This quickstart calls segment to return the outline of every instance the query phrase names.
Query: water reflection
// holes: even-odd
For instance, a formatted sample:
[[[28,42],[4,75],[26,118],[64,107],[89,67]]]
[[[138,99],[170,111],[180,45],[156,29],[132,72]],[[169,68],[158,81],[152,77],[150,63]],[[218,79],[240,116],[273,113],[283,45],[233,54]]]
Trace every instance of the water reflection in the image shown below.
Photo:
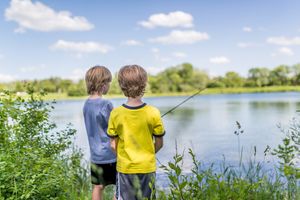
[[[178,137],[179,137],[185,133],[189,126],[190,127],[192,125],[194,117],[194,113],[197,111],[195,109],[187,108],[179,108],[173,112],[168,114],[167,117],[165,124],[166,123],[168,124],[168,128],[171,127],[173,127],[171,129],[175,131],[169,136],[173,139],[175,139]]]
[[[288,107],[290,107],[294,104],[295,106],[295,103],[287,102],[281,102],[283,101],[277,102],[267,102],[261,101],[259,102],[255,101],[253,102],[249,102],[249,104],[252,110],[253,109],[260,109],[258,110],[265,109],[270,109],[285,110],[290,108]]]

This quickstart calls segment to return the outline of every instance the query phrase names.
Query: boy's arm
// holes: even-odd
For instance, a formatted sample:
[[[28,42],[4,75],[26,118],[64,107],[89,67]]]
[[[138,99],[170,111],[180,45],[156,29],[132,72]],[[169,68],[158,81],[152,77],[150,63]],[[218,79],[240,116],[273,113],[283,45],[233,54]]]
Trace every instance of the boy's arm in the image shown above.
[[[116,137],[112,138],[110,138],[110,145],[114,153],[118,152],[117,151],[118,138]]]
[[[165,134],[165,132],[162,120],[160,116],[160,113],[158,109],[155,109],[155,117],[153,123],[153,133],[154,139],[155,153],[157,153],[163,146],[163,137]]]
[[[104,108],[103,107],[103,111],[104,109],[103,114],[107,124],[109,122],[109,118],[112,110],[113,110],[113,106],[111,102],[108,102]]]
[[[163,146],[163,137],[154,137],[155,139],[155,153],[157,153]]]

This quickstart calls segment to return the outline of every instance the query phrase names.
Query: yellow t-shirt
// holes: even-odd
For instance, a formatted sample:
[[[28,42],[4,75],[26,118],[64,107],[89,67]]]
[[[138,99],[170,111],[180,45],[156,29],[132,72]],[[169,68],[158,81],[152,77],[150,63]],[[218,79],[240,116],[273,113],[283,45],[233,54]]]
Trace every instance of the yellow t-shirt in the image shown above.
[[[147,105],[145,103],[140,106],[136,107],[130,107],[123,104],[123,105],[112,110],[109,121],[108,126],[107,132],[110,137],[118,137],[117,154],[117,170],[118,172],[131,174],[136,173],[150,173],[156,171],[155,147],[153,141],[153,136],[159,137],[164,135],[165,133],[159,110],[153,106]]]

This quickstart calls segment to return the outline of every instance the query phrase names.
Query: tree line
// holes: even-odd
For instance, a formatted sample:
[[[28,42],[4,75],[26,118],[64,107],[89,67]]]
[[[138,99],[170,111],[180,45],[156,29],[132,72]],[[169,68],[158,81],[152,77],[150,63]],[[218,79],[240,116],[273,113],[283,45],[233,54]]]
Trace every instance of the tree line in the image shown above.
[[[264,67],[257,67],[249,69],[247,77],[243,77],[239,73],[232,71],[227,72],[224,76],[210,77],[206,71],[195,68],[191,63],[185,63],[168,68],[156,75],[149,75],[149,83],[146,91],[154,94],[161,93],[167,93],[190,92],[194,91],[197,89],[205,87],[212,88],[225,88],[248,87],[284,86],[293,86],[300,85],[300,63],[291,66],[285,65],[280,65],[272,69]],[[57,77],[52,77],[50,78],[41,80],[25,81],[16,81],[8,83],[0,83],[0,89],[8,89],[17,92],[25,91],[24,82],[32,84],[34,91],[38,92],[42,90],[49,93],[66,93],[70,96],[82,96],[86,95],[85,81],[82,79],[76,82],[74,81]],[[116,76],[113,77],[110,89],[109,94],[121,94],[118,84]]]

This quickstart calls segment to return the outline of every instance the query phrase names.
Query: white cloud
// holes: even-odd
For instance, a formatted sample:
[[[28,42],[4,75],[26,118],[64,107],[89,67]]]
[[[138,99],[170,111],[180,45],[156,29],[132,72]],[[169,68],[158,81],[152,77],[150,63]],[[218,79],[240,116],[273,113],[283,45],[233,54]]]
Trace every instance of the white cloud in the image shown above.
[[[293,50],[289,48],[285,47],[282,47],[278,49],[276,53],[272,53],[271,56],[274,57],[281,55],[286,56],[293,56],[294,54]]]
[[[5,74],[4,74],[0,74],[0,82],[8,82],[13,81],[17,78],[11,75]]]
[[[35,2],[35,3],[30,0],[11,0],[10,7],[5,10],[5,14],[6,20],[10,21],[14,21],[18,23],[19,27],[14,32],[23,32],[27,29],[32,29],[32,30],[48,32],[51,31],[85,31],[93,29],[94,25],[89,22],[86,18],[79,16],[74,16],[68,11],[56,11],[44,4],[40,2]]]
[[[223,56],[219,56],[221,57],[214,57],[210,58],[210,62],[214,64],[225,64],[230,62],[230,61],[227,57]]]
[[[253,31],[251,27],[243,27],[243,31],[246,32],[252,32]]]
[[[68,76],[64,78],[70,79],[74,81],[77,81],[81,79],[84,79],[85,75],[85,74],[88,69],[77,68],[73,70],[69,76]]]
[[[122,42],[121,45],[132,46],[138,46],[142,45],[142,43],[136,40],[130,39],[132,40],[127,40]]]
[[[150,50],[154,53],[159,53],[160,50],[157,48],[153,48]]]
[[[15,29],[14,32],[16,33],[20,33],[21,34],[26,32],[25,28],[21,27],[19,27]]]
[[[79,55],[82,53],[102,53],[104,54],[113,49],[108,45],[95,42],[76,42],[70,41],[60,40],[58,41],[50,47],[50,49],[55,50],[60,50],[68,52],[72,52],[79,53]]]
[[[269,37],[267,40],[268,43],[278,45],[283,45],[287,46],[294,45],[300,45],[300,37],[289,38],[284,36],[279,36],[281,37]]]
[[[46,65],[44,64],[42,64],[38,66],[34,66],[22,67],[21,66],[20,71],[24,73],[30,72],[34,72],[38,71],[42,69],[45,69],[46,67]]]
[[[23,67],[19,69],[21,70],[19,71],[26,73],[27,72],[31,72],[36,71],[36,68],[34,67]]]
[[[168,57],[160,57],[158,58],[160,62],[168,62],[172,60]]]
[[[162,67],[147,67],[145,68],[147,72],[148,73],[152,75],[155,75],[159,73],[160,72],[161,72],[166,68]]]
[[[172,56],[173,55],[175,57],[180,58],[184,58],[188,56],[184,53],[182,52],[173,52]]]
[[[294,53],[292,49],[285,47],[281,47],[283,48],[278,49],[279,52],[284,55],[290,56],[294,55]]]
[[[171,61],[171,58],[164,55],[161,55],[160,50],[161,49],[156,48],[152,48],[151,51],[153,54],[155,60],[159,62],[165,63]]]
[[[243,48],[247,48],[251,47],[260,46],[258,44],[249,42],[241,42],[237,44],[238,47]]]
[[[236,45],[241,48],[246,48],[251,46],[251,43],[247,43],[241,42]]]
[[[210,37],[207,33],[203,32],[204,33],[190,30],[186,31],[177,30],[173,30],[169,35],[150,39],[150,42],[154,42],[164,44],[191,44],[204,40],[208,40]]]
[[[142,21],[138,23],[140,25],[146,28],[154,28],[159,26],[162,27],[179,27],[190,28],[194,26],[193,23],[193,17],[191,14],[180,11],[174,11],[176,12],[171,12],[167,14],[162,13],[154,14],[149,17],[147,21]]]

